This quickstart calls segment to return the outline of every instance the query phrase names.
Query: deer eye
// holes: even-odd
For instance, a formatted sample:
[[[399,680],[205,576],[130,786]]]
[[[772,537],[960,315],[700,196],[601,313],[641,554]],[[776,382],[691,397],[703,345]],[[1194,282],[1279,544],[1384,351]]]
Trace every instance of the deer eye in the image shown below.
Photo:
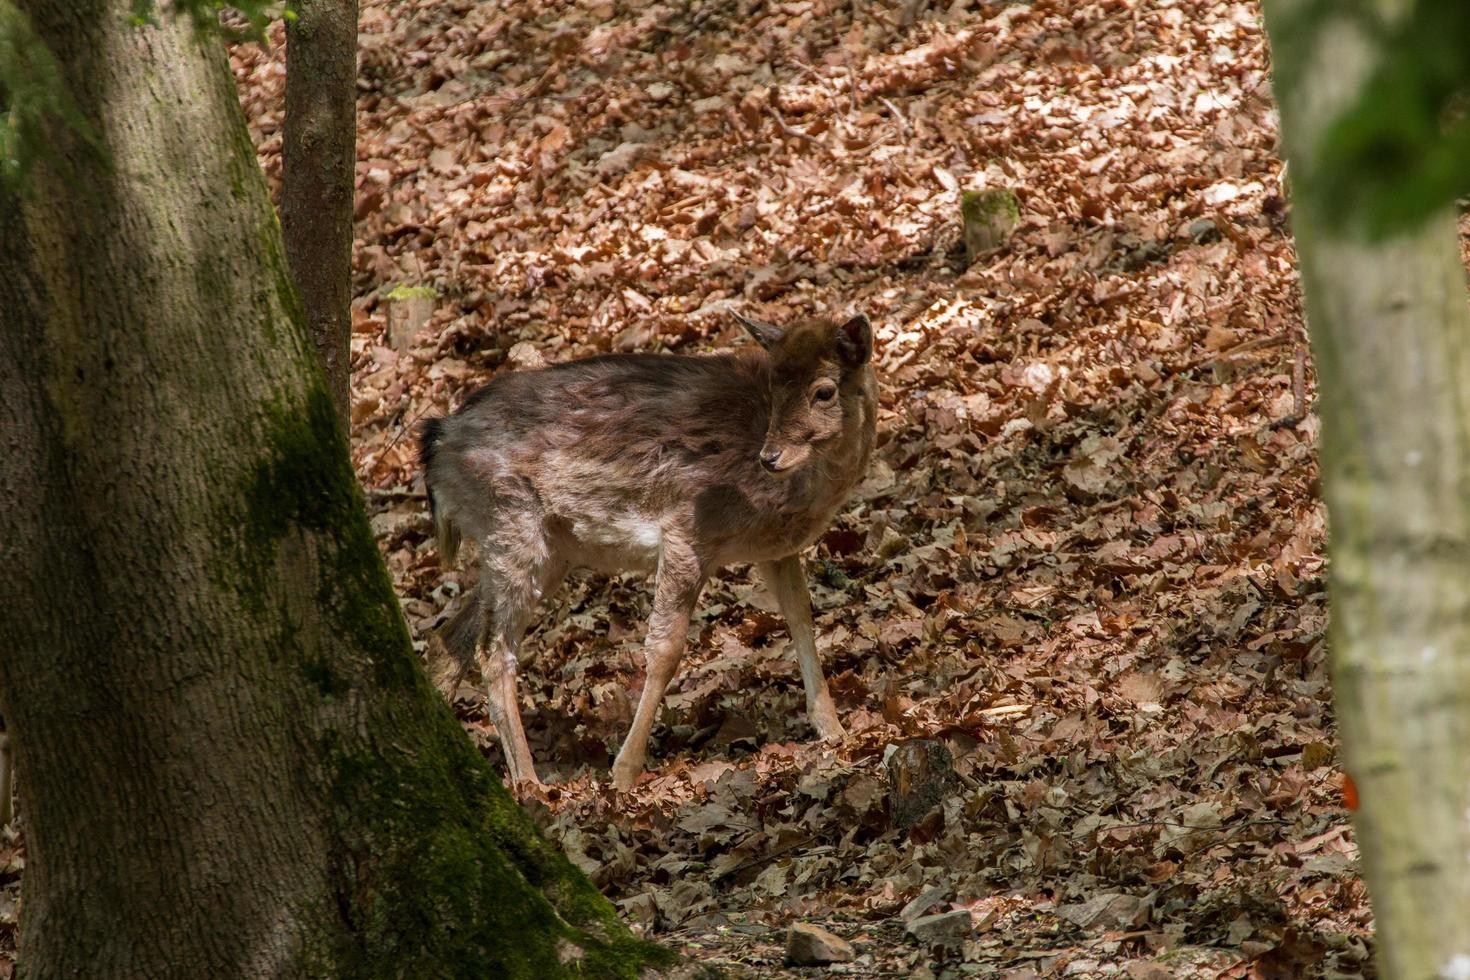
[[[814,402],[826,402],[832,400],[835,396],[837,392],[836,385],[828,384],[820,387],[815,390],[812,397]]]

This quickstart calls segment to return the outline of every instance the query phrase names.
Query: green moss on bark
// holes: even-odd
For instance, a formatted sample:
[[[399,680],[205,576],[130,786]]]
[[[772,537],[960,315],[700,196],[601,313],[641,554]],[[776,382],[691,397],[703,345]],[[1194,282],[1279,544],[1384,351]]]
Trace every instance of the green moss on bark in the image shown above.
[[[980,191],[965,191],[962,195],[962,211],[966,220],[990,220],[997,216],[1006,217],[1013,221],[1019,219],[1019,206],[1015,193],[1007,189],[988,189]]]
[[[272,453],[256,469],[245,488],[242,567],[254,573],[252,585],[257,591],[268,579],[263,576],[275,555],[272,546],[295,528],[307,532],[317,548],[318,579],[315,599],[331,625],[377,668],[379,683],[411,684],[415,669],[406,631],[389,578],[367,522],[343,437],[329,396],[319,383],[312,388],[304,406],[295,410],[273,409],[266,414]]]
[[[338,905],[347,928],[333,968],[351,976],[574,977],[633,977],[643,966],[672,963],[672,953],[633,937],[619,921],[612,905],[557,851],[541,837],[462,734],[444,704],[426,690],[407,700],[424,709],[378,751],[348,751],[335,744],[325,746],[335,780],[331,788],[337,847]]]
[[[1019,221],[1019,202],[1014,192],[1004,188],[994,188],[978,191],[964,191],[961,196],[964,237],[969,261],[974,262],[981,254],[1006,243]]]
[[[440,294],[436,288],[428,286],[410,286],[406,284],[399,284],[386,294],[387,299],[396,301],[417,298],[437,299]]]

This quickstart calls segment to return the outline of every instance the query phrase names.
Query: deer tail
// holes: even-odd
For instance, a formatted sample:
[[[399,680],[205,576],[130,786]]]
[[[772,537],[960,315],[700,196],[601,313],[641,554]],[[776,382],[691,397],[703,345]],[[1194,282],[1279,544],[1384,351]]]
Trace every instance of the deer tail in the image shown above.
[[[428,658],[431,678],[435,686],[448,700],[453,701],[455,694],[474,661],[478,641],[482,626],[482,608],[479,595],[472,591],[460,599],[460,605],[449,619],[434,634],[435,643],[431,643]]]
[[[440,505],[434,490],[434,477],[433,464],[443,433],[445,418],[431,418],[424,421],[419,430],[419,456],[425,472],[425,482],[431,514],[436,536],[441,566],[448,567],[452,564],[460,545],[460,531],[450,514]]]

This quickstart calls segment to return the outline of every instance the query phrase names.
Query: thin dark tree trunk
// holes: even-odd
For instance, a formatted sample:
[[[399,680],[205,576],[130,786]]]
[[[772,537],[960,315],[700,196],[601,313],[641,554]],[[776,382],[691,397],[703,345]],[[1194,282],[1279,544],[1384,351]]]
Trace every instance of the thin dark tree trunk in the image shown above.
[[[0,612],[0,690],[26,810],[28,852],[20,942],[22,977],[629,976],[660,952],[630,936],[607,901],[529,825],[421,673],[363,512],[342,433],[286,271],[283,247],[219,44],[164,15],[158,27],[128,27],[129,1],[23,0],[42,40],[59,56],[65,81],[111,157],[104,169],[52,134],[85,179],[74,185],[43,164],[31,174],[27,194],[0,193],[0,554],[8,588]]]
[[[334,405],[346,431],[350,413],[349,361],[350,345],[351,260],[355,151],[356,59],[358,11],[356,0],[297,0],[291,5],[297,16],[287,23],[286,75],[281,220],[287,256]]]

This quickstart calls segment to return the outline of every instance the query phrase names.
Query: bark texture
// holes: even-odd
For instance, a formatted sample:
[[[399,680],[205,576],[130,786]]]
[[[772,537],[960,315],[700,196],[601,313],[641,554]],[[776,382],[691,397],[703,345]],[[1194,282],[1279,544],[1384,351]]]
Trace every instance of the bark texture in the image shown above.
[[[355,150],[356,60],[358,9],[356,0],[298,0],[292,6],[297,18],[287,22],[286,75],[281,220],[288,259],[333,402],[346,431],[349,421],[351,263]]]
[[[22,977],[627,976],[664,953],[631,937],[601,895],[538,835],[483,762],[420,671],[362,509],[342,433],[287,274],[279,232],[219,45],[166,16],[158,27],[127,27],[128,2],[23,2],[112,158],[104,169],[54,135],[87,178],[77,187],[38,167],[24,196],[0,196],[0,549],[9,594],[0,607],[0,692],[26,807],[28,855],[20,945]]]
[[[1375,243],[1354,228],[1353,215],[1337,231],[1314,206],[1318,150],[1327,126],[1354,101],[1381,56],[1381,35],[1361,7],[1391,22],[1407,5],[1387,0],[1361,5],[1281,0],[1266,5],[1284,142],[1297,203],[1293,219],[1321,398],[1323,477],[1330,518],[1333,681],[1344,759],[1362,800],[1354,822],[1376,918],[1381,961],[1386,977],[1427,978],[1470,975],[1470,706],[1470,314],[1453,210],[1447,206],[1414,232]]]

